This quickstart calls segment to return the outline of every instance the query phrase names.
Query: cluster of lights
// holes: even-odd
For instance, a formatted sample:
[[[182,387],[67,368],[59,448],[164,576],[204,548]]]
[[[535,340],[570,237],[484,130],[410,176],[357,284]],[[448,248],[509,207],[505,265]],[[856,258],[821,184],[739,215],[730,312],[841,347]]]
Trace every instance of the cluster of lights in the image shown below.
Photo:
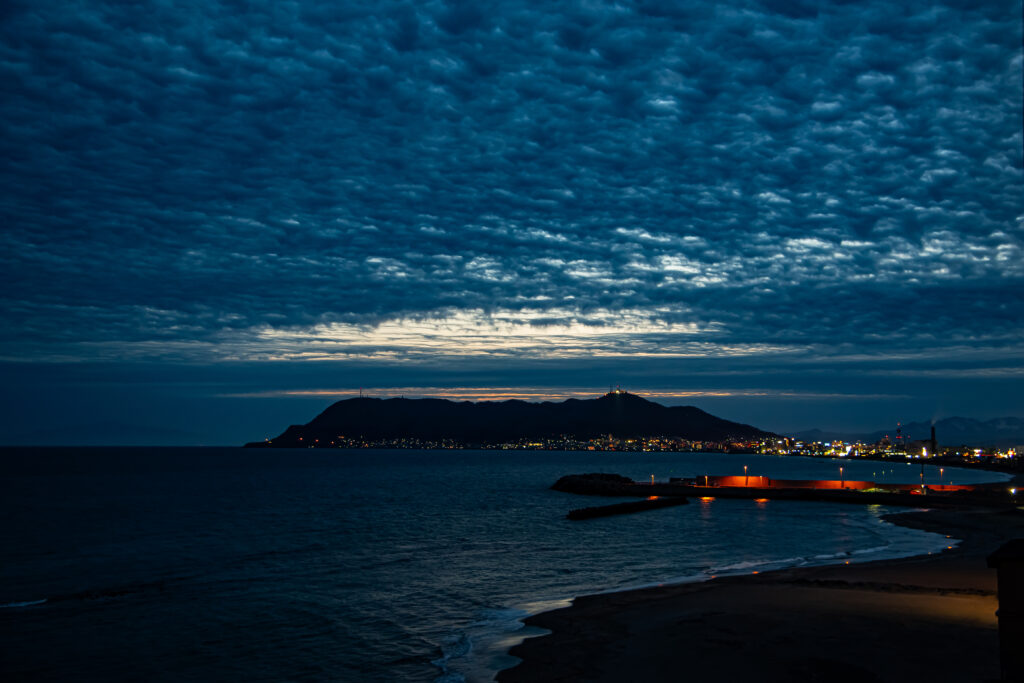
[[[783,439],[777,441],[761,443],[758,453],[775,455],[800,455],[800,456],[849,458],[858,457],[872,457],[895,458],[912,460],[948,456],[955,456],[967,461],[991,458],[998,459],[1010,459],[1018,457],[1016,448],[996,449],[970,448],[948,448],[933,452],[923,445],[919,451],[908,450],[908,444],[894,444],[885,440],[873,443],[834,441],[816,442],[807,442],[791,439]]]
[[[659,436],[639,438],[616,438],[610,435],[598,438],[580,439],[567,434],[553,437],[536,438],[494,443],[470,443],[454,439],[431,440],[414,438],[373,439],[339,436],[329,439],[308,439],[297,437],[299,447],[357,449],[454,449],[661,452],[742,452],[772,455],[789,455],[842,458],[855,458],[859,457],[916,460],[938,458],[941,453],[929,453],[927,448],[922,448],[920,454],[905,451],[905,445],[894,445],[885,441],[873,444],[841,442],[805,442],[786,438],[754,441],[729,440],[719,441],[691,440],[674,437]],[[963,464],[990,459],[1013,459],[1017,457],[1016,449],[990,450],[973,448],[969,449],[945,449],[941,457],[958,457]],[[268,446],[274,443],[269,439],[265,439]]]
[[[622,439],[610,436],[590,439],[581,439],[567,435],[491,443],[471,443],[454,439],[442,439],[396,438],[374,439],[338,435],[329,439],[307,439],[301,436],[296,438],[300,447],[318,448],[367,449],[459,449],[514,450],[596,451],[655,452],[740,452],[758,453],[763,451],[761,442],[728,440],[724,441],[700,441],[664,436]],[[271,446],[274,442],[269,438],[264,441]]]

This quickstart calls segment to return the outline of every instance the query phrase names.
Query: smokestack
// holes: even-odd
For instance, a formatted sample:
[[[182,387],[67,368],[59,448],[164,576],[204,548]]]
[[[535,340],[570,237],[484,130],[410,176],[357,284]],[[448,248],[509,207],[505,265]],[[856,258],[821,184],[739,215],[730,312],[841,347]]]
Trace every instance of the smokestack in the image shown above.
[[[931,427],[930,450],[933,457],[937,456],[937,448],[936,433],[934,423]]]

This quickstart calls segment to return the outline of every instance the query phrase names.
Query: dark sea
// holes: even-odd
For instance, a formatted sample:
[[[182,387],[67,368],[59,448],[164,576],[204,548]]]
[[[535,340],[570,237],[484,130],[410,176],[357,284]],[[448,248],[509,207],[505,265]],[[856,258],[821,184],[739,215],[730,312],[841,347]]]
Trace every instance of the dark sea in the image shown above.
[[[527,452],[264,450],[179,448],[0,449],[0,679],[44,681],[489,681],[497,671],[515,664],[506,649],[531,632],[519,622],[526,615],[560,606],[577,595],[792,566],[868,560],[938,551],[950,542],[944,537],[894,526],[879,520],[886,508],[803,502],[693,501],[690,505],[583,522],[566,521],[567,510],[608,501],[549,491],[554,480],[567,473],[616,472],[642,480],[709,474],[749,474],[785,478],[838,478],[838,461],[749,455]],[[919,465],[844,462],[846,479],[919,482]],[[958,483],[999,480],[1002,475],[946,469],[943,480]],[[927,482],[938,482],[938,471],[928,469]]]

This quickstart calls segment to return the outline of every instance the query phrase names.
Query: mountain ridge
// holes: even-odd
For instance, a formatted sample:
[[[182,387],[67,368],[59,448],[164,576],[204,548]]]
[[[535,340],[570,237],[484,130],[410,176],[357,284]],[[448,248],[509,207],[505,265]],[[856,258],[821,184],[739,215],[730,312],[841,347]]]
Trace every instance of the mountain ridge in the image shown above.
[[[461,443],[499,443],[524,439],[566,436],[583,439],[612,435],[619,438],[662,436],[705,441],[760,438],[774,435],[752,426],[722,419],[693,406],[665,406],[624,391],[614,391],[594,399],[571,398],[560,402],[547,401],[536,403],[513,399],[497,402],[454,401],[434,398],[411,399],[354,397],[334,403],[305,425],[292,425],[276,438],[261,442],[251,442],[246,446],[297,447],[326,444],[341,438],[374,440],[391,439],[449,440]]]

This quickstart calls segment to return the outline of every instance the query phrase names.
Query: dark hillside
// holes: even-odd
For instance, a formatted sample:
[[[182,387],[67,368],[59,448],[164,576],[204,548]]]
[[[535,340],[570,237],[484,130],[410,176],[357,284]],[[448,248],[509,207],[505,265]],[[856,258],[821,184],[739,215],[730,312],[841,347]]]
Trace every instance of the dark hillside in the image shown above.
[[[618,438],[664,436],[713,441],[758,438],[769,434],[751,426],[720,419],[692,406],[667,407],[625,392],[612,392],[599,398],[587,400],[571,399],[561,402],[532,403],[516,400],[500,402],[456,402],[439,399],[403,399],[352,398],[335,403],[306,425],[293,425],[268,444],[277,447],[301,447],[342,437],[372,440],[410,438],[435,441],[447,439],[465,443],[491,443],[565,435],[586,439],[611,434]]]

